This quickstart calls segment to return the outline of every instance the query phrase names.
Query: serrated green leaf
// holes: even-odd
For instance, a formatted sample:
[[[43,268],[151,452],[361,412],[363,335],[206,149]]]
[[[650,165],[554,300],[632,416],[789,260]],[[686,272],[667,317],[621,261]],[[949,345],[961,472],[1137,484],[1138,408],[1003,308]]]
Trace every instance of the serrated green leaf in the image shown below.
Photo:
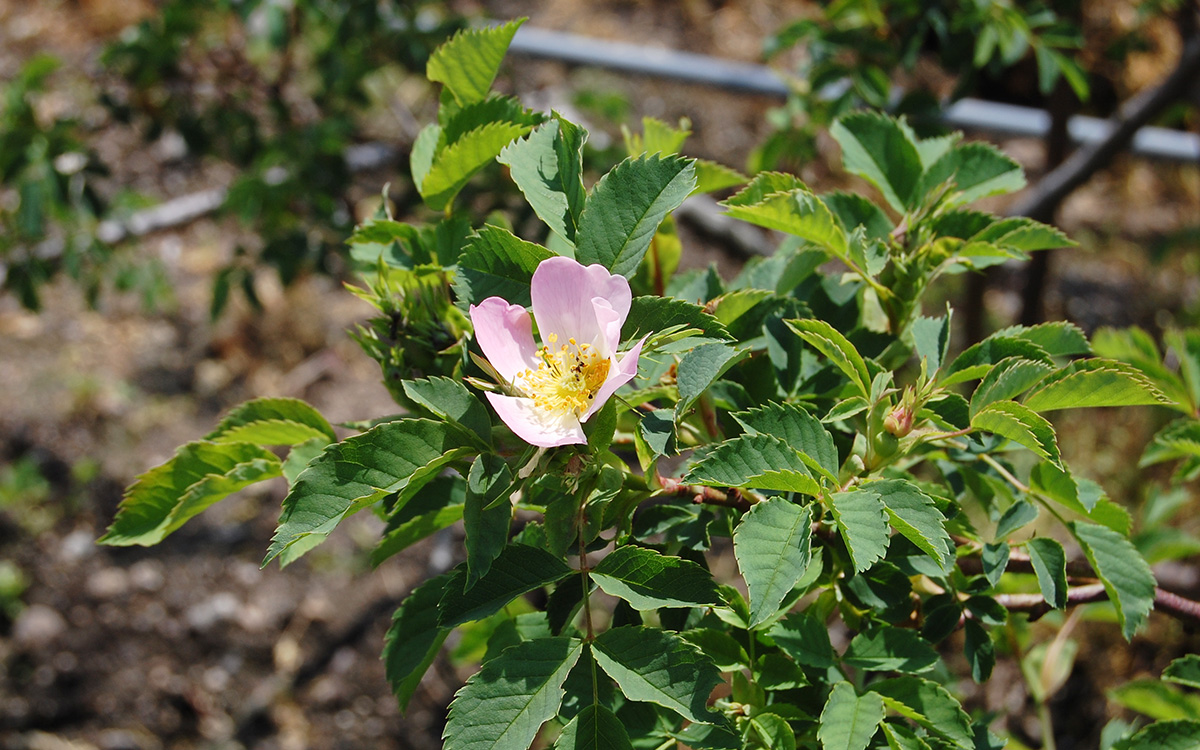
[[[999,540],[1007,540],[1011,534],[1038,518],[1038,508],[1027,500],[1019,499],[1006,509],[997,523],[995,538]]]
[[[1200,689],[1200,654],[1189,654],[1172,661],[1164,671],[1162,676],[1162,680]]]
[[[674,127],[654,117],[644,116],[642,120],[643,133],[632,133],[628,127],[622,126],[625,145],[629,155],[636,156],[647,153],[677,154],[691,133],[690,122],[683,118],[679,123],[679,127]]]
[[[1200,721],[1183,719],[1157,722],[1144,727],[1130,738],[1121,740],[1114,744],[1113,750],[1192,750],[1200,745]]]
[[[502,552],[507,542],[512,513],[512,505],[505,501],[493,506],[493,502],[505,496],[511,490],[512,478],[511,471],[505,461],[495,454],[481,454],[473,462],[467,478],[467,491],[463,511],[465,537],[467,576],[466,587],[471,587],[488,572],[492,563]]]
[[[1077,479],[1064,471],[1060,466],[1047,463],[1035,465],[1030,474],[1030,488],[1042,493],[1061,505],[1123,535],[1129,535],[1133,520],[1125,509],[1107,498],[1099,485],[1087,479]]]
[[[773,750],[796,750],[797,744],[795,733],[788,721],[778,714],[767,711],[762,711],[754,714],[750,720],[750,729],[759,739],[763,747]]]
[[[740,737],[719,726],[702,724],[689,724],[688,726],[669,735],[682,742],[686,746],[695,750],[742,750],[743,745]]]
[[[431,170],[434,158],[437,152],[442,133],[441,127],[434,123],[431,123],[422,128],[414,142],[410,156],[410,170],[414,185],[421,185]]]
[[[983,430],[1002,436],[1027,448],[1040,457],[1051,461],[1056,464],[1062,463],[1053,428],[1049,422],[1029,408],[1012,401],[1000,401],[989,404],[971,417],[971,427]]]
[[[750,223],[796,236],[812,243],[837,258],[846,259],[850,254],[846,232],[825,203],[805,187],[785,192],[773,193],[752,204],[730,200],[723,203],[729,216]]]
[[[869,397],[871,378],[864,360],[857,350],[842,333],[825,321],[813,319],[796,319],[784,321],[787,325],[843,372],[858,388],[862,396]]]
[[[1051,365],[1018,357],[1011,357],[1000,361],[984,377],[972,396],[970,403],[972,416],[980,410],[992,403],[1013,399],[1032,386],[1054,369]]]
[[[884,239],[894,230],[894,225],[883,209],[865,197],[852,193],[836,191],[822,196],[822,200],[834,215],[847,233],[852,233],[859,227],[863,228],[865,238],[869,240]]]
[[[446,573],[426,581],[408,595],[393,615],[391,626],[386,634],[382,656],[387,680],[398,700],[402,711],[406,709],[422,677],[436,656],[448,632],[437,625],[437,608],[438,602],[452,574]]]
[[[526,20],[521,18],[499,26],[489,28],[461,30],[434,51],[427,64],[426,74],[429,80],[442,83],[452,94],[459,104],[467,104],[484,99],[488,93],[515,33]]]
[[[523,126],[528,129],[539,124],[543,120],[542,115],[526,109],[516,97],[493,95],[481,101],[471,103],[453,110],[452,115],[444,108],[438,113],[442,126],[438,147],[439,152],[454,144],[477,129],[493,123],[502,122]]]
[[[1167,331],[1164,335],[1164,343],[1179,361],[1179,375],[1191,404],[1200,404],[1200,330],[1196,329],[1182,330],[1175,329]]]
[[[939,317],[928,317],[918,316],[911,325],[911,333],[918,359],[926,362],[927,371],[931,374],[940,369],[945,360],[949,346],[951,316],[948,309],[947,315]]]
[[[454,627],[470,621],[484,618],[496,612],[520,595],[562,579],[574,571],[558,558],[541,549],[522,544],[510,544],[494,559],[488,572],[466,590],[468,575],[464,565],[458,568],[439,605],[439,626]]]
[[[1144,467],[1167,461],[1200,457],[1200,421],[1188,418],[1173,421],[1154,435],[1151,442],[1146,448],[1139,462],[1139,466]]]
[[[676,379],[680,400],[676,403],[675,420],[680,421],[692,407],[697,399],[718,379],[731,367],[749,354],[749,350],[736,348],[722,343],[708,343],[693,349],[682,357],[676,369]]]
[[[851,641],[843,657],[844,663],[868,671],[897,671],[907,673],[918,673],[928,671],[936,665],[938,656],[930,643],[921,638],[920,634],[914,630],[881,625],[858,634]]]
[[[849,552],[856,572],[861,572],[869,568],[886,553],[889,542],[886,507],[880,495],[869,489],[857,489],[847,492],[833,493],[830,497],[830,508],[836,523]]]
[[[745,326],[746,319],[753,320],[756,324],[760,315],[747,316],[747,313],[762,309],[761,304],[776,297],[771,290],[747,288],[742,288],[727,292],[712,301],[709,305],[718,321],[731,330],[738,324],[737,328],[742,329],[750,327],[757,328],[759,325]]]
[[[679,633],[683,638],[697,647],[702,652],[707,655],[722,672],[729,672],[739,670],[744,667],[749,666],[750,662],[746,651],[738,641],[726,631],[713,628],[697,628]]]
[[[895,120],[885,115],[869,112],[857,112],[838,119],[830,129],[830,133],[842,148],[843,165],[848,172],[859,175],[878,188],[885,199],[897,212],[904,213],[923,197],[918,190],[924,170],[917,147]]]
[[[488,225],[481,228],[469,241],[459,258],[454,280],[454,289],[460,305],[475,304],[490,296],[498,296],[515,305],[527,306],[531,305],[530,284],[533,273],[541,262],[555,255],[540,245],[519,239],[505,229]]]
[[[473,175],[496,158],[506,145],[530,131],[532,126],[519,123],[497,121],[486,124],[466,133],[456,141],[435,153],[431,164],[422,181],[417,185],[419,193],[428,207],[436,211],[443,211]]]
[[[868,409],[870,404],[863,396],[853,396],[834,405],[826,415],[821,419],[822,423],[832,423],[847,419]]]
[[[906,676],[873,683],[870,688],[882,697],[888,708],[913,721],[923,728],[965,750],[974,750],[975,746],[970,718],[955,697],[941,685],[926,679]]]
[[[892,526],[924,552],[936,560],[939,566],[944,567],[954,557],[954,544],[945,528],[946,519],[932,498],[908,481],[896,479],[869,483],[863,487],[875,493],[881,498]]]
[[[988,196],[1014,192],[1023,188],[1026,184],[1024,174],[1019,164],[991,145],[979,142],[972,142],[958,145],[947,151],[928,168],[922,178],[921,192],[927,192],[948,181],[953,181],[955,193],[950,205],[964,205]]]
[[[678,207],[695,186],[695,169],[691,161],[683,158],[652,155],[628,159],[617,165],[596,184],[587,199],[580,220],[576,246],[576,259],[585,265],[599,263],[614,273],[628,277],[634,274],[663,218]]]
[[[705,194],[738,186],[747,183],[749,178],[736,170],[719,163],[702,159],[696,159],[695,163],[697,183],[692,192],[693,195]]]
[[[1184,692],[1175,687],[1156,680],[1135,680],[1119,686],[1108,692],[1111,698],[1124,707],[1158,720],[1178,720],[1183,719],[1200,720],[1200,696]]]
[[[972,679],[978,684],[986,683],[990,678],[996,662],[995,646],[986,629],[977,620],[969,619],[964,624],[964,655],[970,666]]]
[[[721,205],[743,207],[760,203],[772,194],[789,192],[796,189],[809,190],[798,177],[789,173],[767,171],[758,173],[745,188],[721,203]]]
[[[897,723],[883,722],[882,726],[889,750],[931,750],[929,744],[910,729]]]
[[[607,594],[624,599],[637,610],[650,610],[662,607],[689,607],[721,604],[721,599],[711,573],[695,563],[676,557],[664,555],[650,549],[628,545],[617,548],[591,570],[590,576]]]
[[[1068,525],[1104,586],[1116,609],[1119,622],[1126,640],[1130,640],[1138,628],[1146,618],[1154,603],[1156,582],[1148,564],[1127,538],[1104,526],[1074,520]]]
[[[445,750],[514,750],[530,747],[543,723],[555,716],[565,693],[563,685],[583,651],[583,641],[563,636],[526,641],[513,646],[482,666],[481,670],[470,677],[451,704],[443,734]]]
[[[1047,377],[1027,397],[1024,403],[1030,409],[1040,412],[1069,408],[1156,405],[1164,403],[1164,399],[1140,372],[1126,364],[1100,359],[1077,361]]]
[[[180,447],[169,461],[142,474],[126,489],[114,521],[98,543],[115,546],[150,546],[158,543],[188,520],[227,496],[251,484],[282,475],[282,464],[273,453],[260,446],[249,443],[219,443],[196,441]]]
[[[307,464],[321,454],[328,442],[327,438],[323,436],[292,446],[282,465],[282,472],[290,487],[296,480]]]
[[[842,681],[834,685],[820,717],[817,735],[824,750],[865,750],[884,718],[885,712],[883,701],[878,695],[870,692],[858,697],[849,682]]]
[[[264,446],[273,445],[294,445],[316,438],[323,437],[327,443],[337,439],[333,428],[317,410],[299,399],[281,398],[262,398],[249,401],[237,407],[225,416],[214,430],[205,436],[203,440],[219,443],[246,442]]]
[[[584,707],[564,728],[554,746],[555,750],[632,750],[632,746],[624,725],[618,717],[602,705],[593,704]]]
[[[722,443],[691,467],[686,477],[688,483],[723,487],[746,487],[763,490],[792,491],[815,496],[820,493],[820,486],[810,472],[801,455],[783,440],[768,435],[740,436]]]
[[[995,588],[1005,571],[1011,556],[1011,549],[1006,542],[986,543],[981,550],[981,563],[984,575],[990,587]]]
[[[1072,246],[1077,244],[1057,229],[1025,217],[1008,217],[1001,219],[990,217],[981,230],[970,239],[975,242],[986,242],[1021,253]]]
[[[377,566],[390,557],[441,530],[449,527],[463,519],[465,506],[461,503],[456,503],[417,514],[390,528],[380,540],[371,554],[372,565]]]
[[[613,628],[599,635],[593,643],[593,655],[603,670],[616,681],[619,688],[628,700],[653,703],[670,709],[695,722],[715,723],[721,716],[708,710],[707,701],[712,689],[722,681],[716,666],[693,646],[674,634],[655,628],[627,626]]]
[[[434,477],[448,463],[469,453],[468,438],[452,425],[423,419],[406,419],[379,425],[367,432],[330,446],[300,474],[284,501],[280,521],[263,565],[280,556],[281,565],[288,564],[325,538],[342,519],[375,502],[387,494],[406,491],[398,505],[402,505],[415,490]]]
[[[1001,337],[1017,337],[1035,344],[1054,357],[1066,357],[1092,354],[1091,347],[1083,331],[1073,323],[1066,321],[1054,321],[1031,326],[1013,326],[997,331],[995,335]]]
[[[835,665],[835,657],[829,636],[828,627],[811,612],[795,612],[787,616],[771,628],[769,635],[780,648],[798,663],[820,669],[825,669]]]
[[[512,142],[501,151],[498,160],[509,167],[511,176],[539,218],[563,239],[573,243],[586,198],[586,194],[582,179],[582,148],[587,139],[587,131],[557,116],[533,131],[527,138]]]
[[[415,402],[428,409],[437,416],[462,426],[468,433],[479,438],[484,445],[490,443],[491,421],[486,408],[481,401],[472,394],[461,381],[443,376],[434,376],[429,378],[403,381],[402,385],[406,395]]]
[[[622,327],[621,341],[634,341],[676,327],[694,330],[704,337],[719,339],[730,339],[729,334],[720,322],[701,307],[685,301],[672,298],[649,295],[636,297],[632,301],[630,311]]]
[[[954,360],[939,381],[943,386],[975,379],[982,377],[996,364],[1005,359],[1012,357],[1052,364],[1050,356],[1042,347],[1018,336],[999,336],[995,334],[967,349]]]
[[[1066,606],[1067,596],[1066,559],[1062,545],[1052,539],[1044,537],[1035,537],[1025,544],[1043,597],[1051,606],[1061,609]]]
[[[794,404],[779,404],[769,402],[764,406],[731,415],[751,434],[766,434],[782,439],[809,460],[805,464],[836,484],[839,467],[838,452],[831,435],[817,418]]]
[[[733,536],[735,557],[749,591],[750,627],[755,628],[775,614],[783,600],[806,572],[811,556],[811,535],[812,513],[810,507],[802,507],[780,496],[758,503],[744,515]]]

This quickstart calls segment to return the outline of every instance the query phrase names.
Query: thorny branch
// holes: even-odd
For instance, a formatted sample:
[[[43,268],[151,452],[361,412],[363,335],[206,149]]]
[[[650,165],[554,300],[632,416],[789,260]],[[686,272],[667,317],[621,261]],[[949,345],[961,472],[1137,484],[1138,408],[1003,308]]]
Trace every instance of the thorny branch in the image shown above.
[[[1109,599],[1103,584],[1096,580],[1094,573],[1085,562],[1076,560],[1067,562],[1067,572],[1071,583],[1078,584],[1067,589],[1067,607]],[[1154,609],[1183,621],[1200,625],[1200,603],[1156,586],[1154,600]],[[1039,618],[1054,608],[1039,594],[999,594],[993,598],[1009,611],[1029,613],[1031,621]],[[1017,572],[1034,573],[1030,558],[1024,553],[1014,550],[1010,556],[1007,569]],[[977,573],[982,571],[981,560],[975,556],[967,556],[958,559],[958,566],[966,573]]]
[[[724,506],[746,511],[750,510],[753,504],[738,488],[731,488],[725,491],[710,487],[686,484],[679,479],[670,477],[661,477],[662,494],[681,496],[691,496],[693,503]]]

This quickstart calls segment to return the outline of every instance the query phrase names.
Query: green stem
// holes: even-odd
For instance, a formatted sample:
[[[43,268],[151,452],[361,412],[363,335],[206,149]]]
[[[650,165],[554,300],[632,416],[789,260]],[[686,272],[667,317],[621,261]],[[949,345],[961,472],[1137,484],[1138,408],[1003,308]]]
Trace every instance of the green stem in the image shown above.
[[[1015,488],[1034,499],[1057,519],[1063,526],[1067,526],[1067,521],[1061,514],[1047,499],[1043,494],[1034,490],[1016,478],[999,462],[988,454],[981,454],[980,458],[998,473]]]
[[[1056,750],[1053,727],[1052,717],[1048,702],[1040,702],[1038,706],[1038,713],[1041,726],[1043,744],[1042,746],[1043,750]]]

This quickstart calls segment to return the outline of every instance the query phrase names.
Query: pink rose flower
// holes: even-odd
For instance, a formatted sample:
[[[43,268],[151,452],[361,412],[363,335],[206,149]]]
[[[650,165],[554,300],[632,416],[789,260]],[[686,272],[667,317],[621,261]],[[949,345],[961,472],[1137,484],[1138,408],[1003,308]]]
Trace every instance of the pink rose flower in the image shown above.
[[[532,309],[543,342],[540,347],[534,342],[530,312],[499,297],[490,297],[469,309],[478,344],[494,368],[520,396],[485,393],[501,419],[516,435],[534,446],[545,447],[587,443],[582,426],[622,386],[635,376],[643,338],[618,360],[617,353],[621,329],[631,307],[631,291],[627,280],[598,265],[585,266],[565,256],[543,260],[533,275],[531,285]]]

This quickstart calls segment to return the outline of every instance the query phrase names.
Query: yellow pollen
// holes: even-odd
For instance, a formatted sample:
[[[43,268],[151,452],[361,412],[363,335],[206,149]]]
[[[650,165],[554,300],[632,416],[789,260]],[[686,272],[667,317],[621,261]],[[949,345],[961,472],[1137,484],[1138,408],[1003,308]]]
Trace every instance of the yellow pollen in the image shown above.
[[[538,408],[555,413],[569,412],[580,415],[590,407],[597,392],[606,380],[611,364],[610,360],[599,355],[595,348],[585,343],[581,345],[572,337],[569,345],[562,345],[556,351],[548,345],[557,342],[557,335],[549,334],[546,343],[539,350],[540,362],[536,370],[526,370],[520,374],[517,385],[528,394]]]

